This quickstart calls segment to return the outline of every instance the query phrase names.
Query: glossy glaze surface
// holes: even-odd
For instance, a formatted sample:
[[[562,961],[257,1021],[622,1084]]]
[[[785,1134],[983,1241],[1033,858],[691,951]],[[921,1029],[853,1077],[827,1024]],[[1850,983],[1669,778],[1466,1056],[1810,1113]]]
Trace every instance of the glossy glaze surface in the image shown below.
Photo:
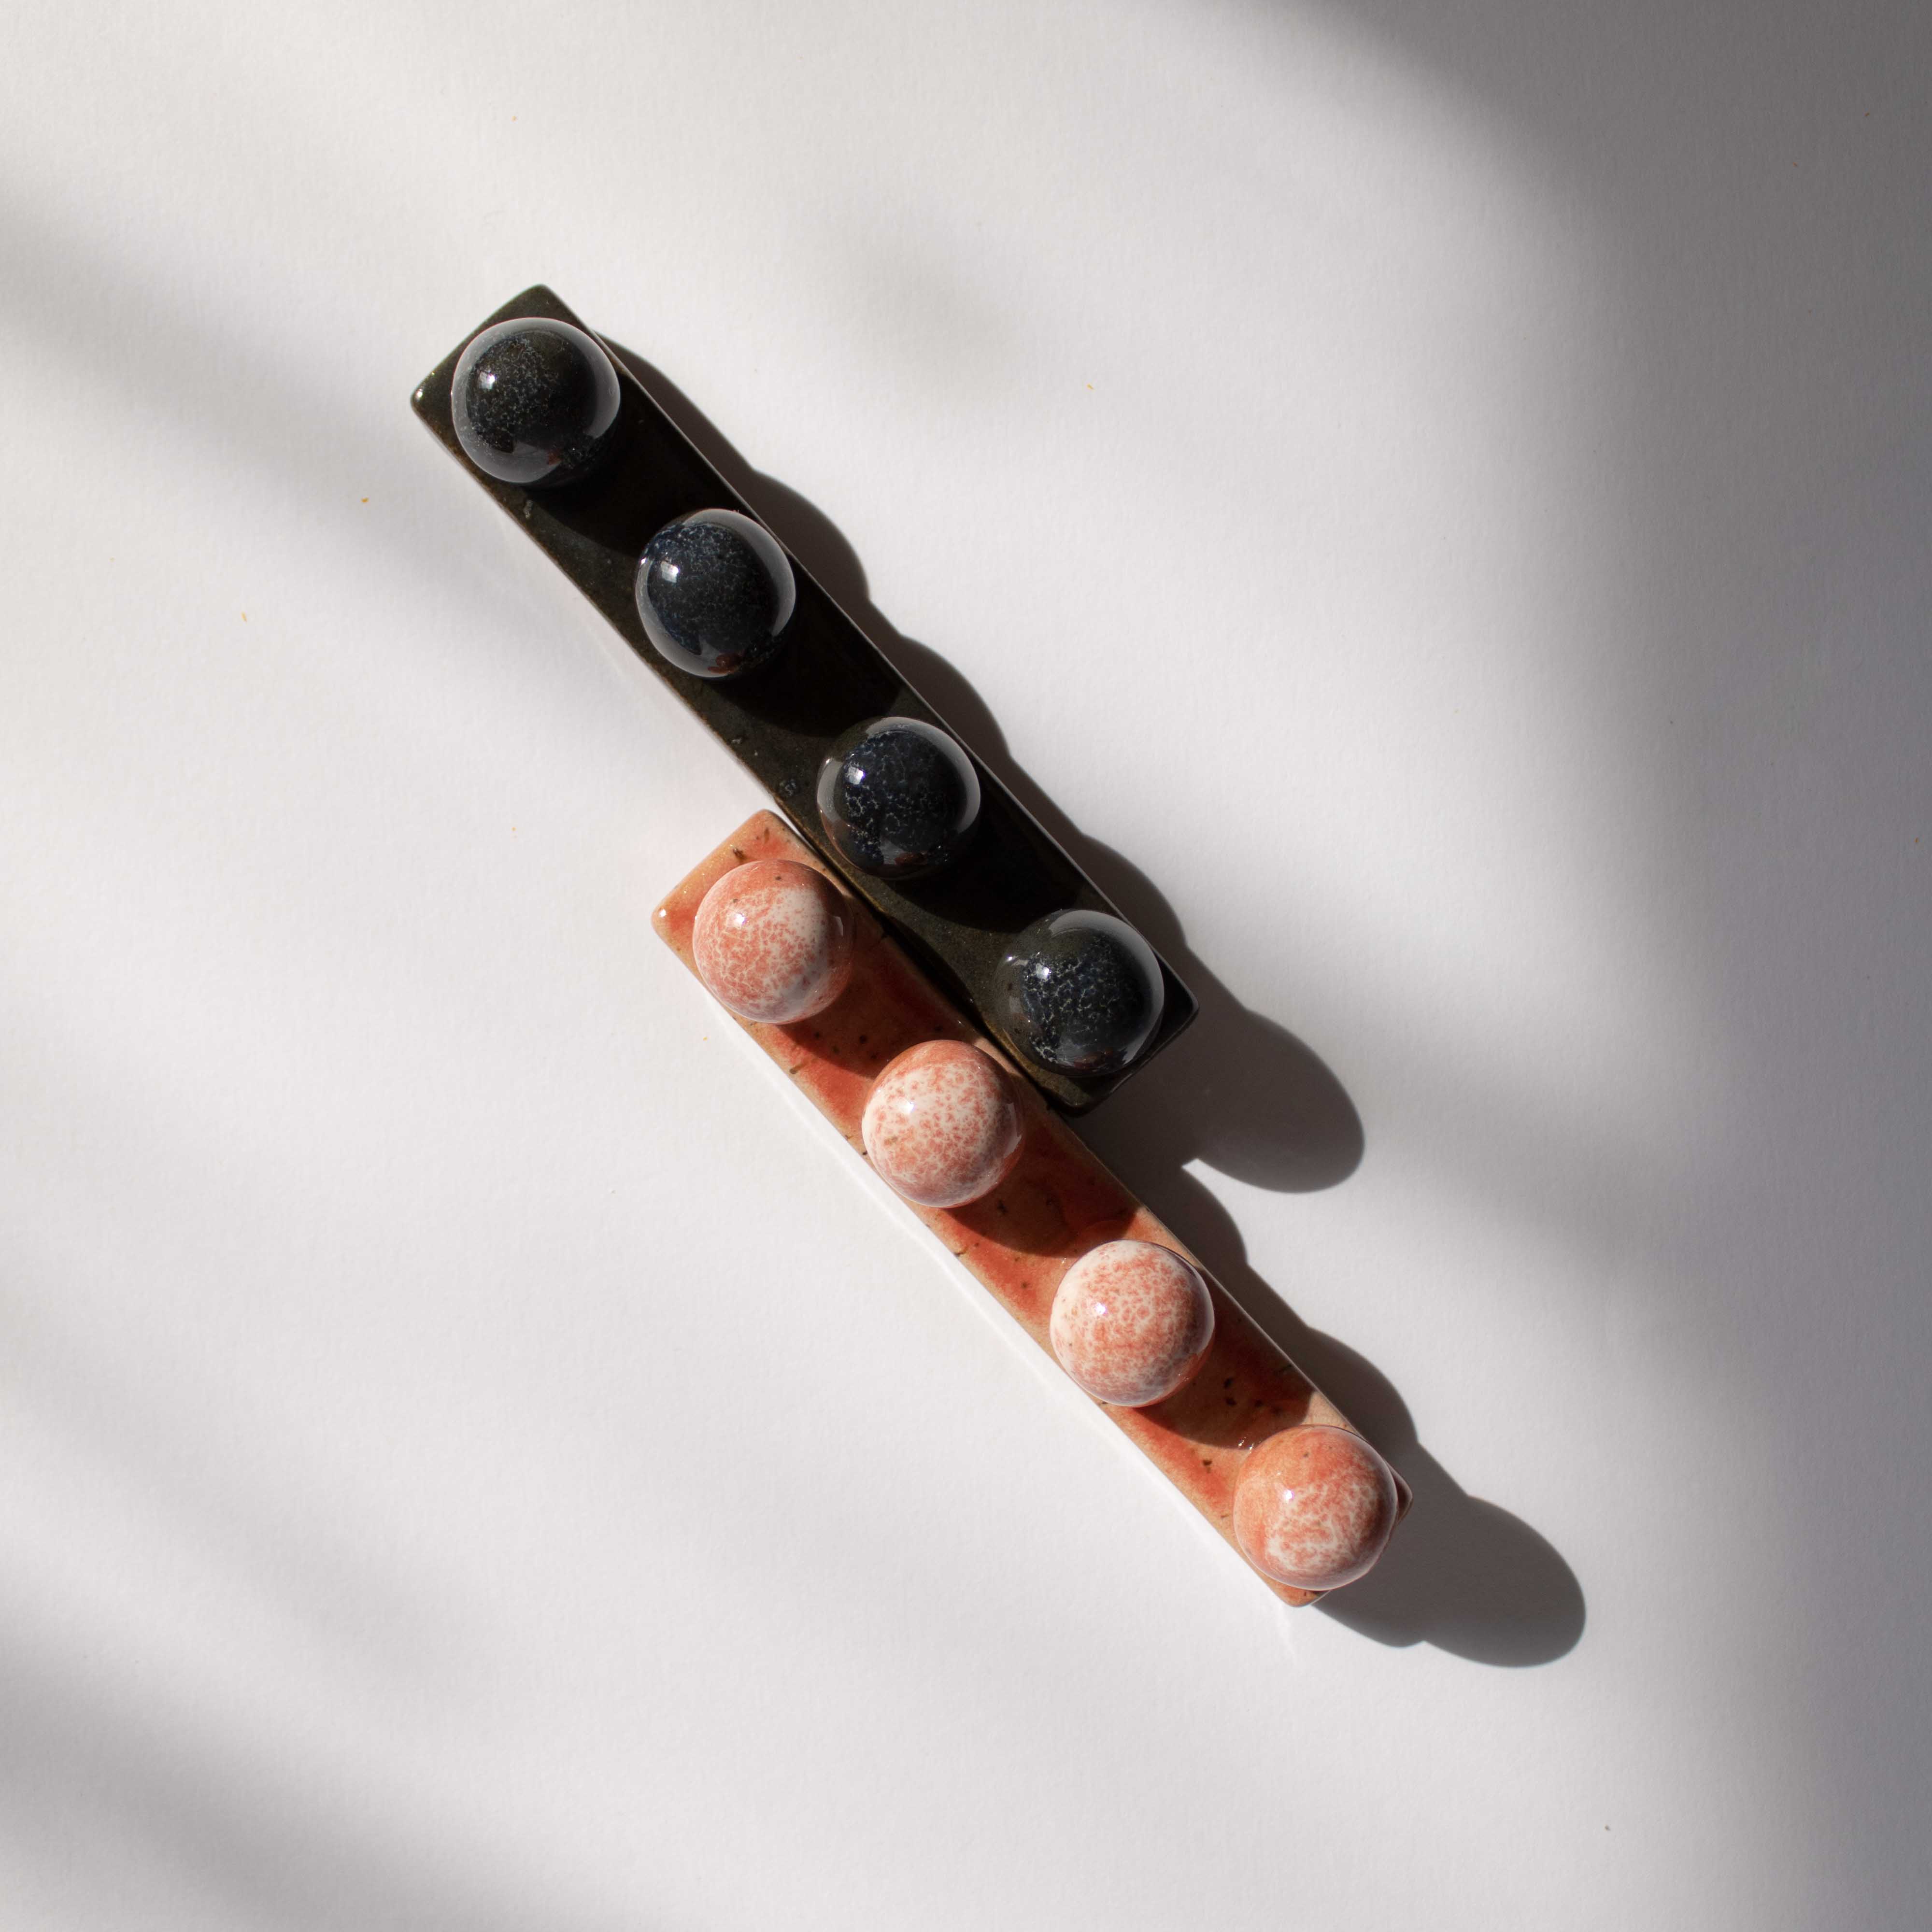
[[[995,999],[1000,1019],[1022,1051],[1039,1064],[1068,1075],[1089,1078],[1121,1072],[1141,1054],[1159,1028],[1165,995],[1157,959],[1143,938],[1124,920],[1096,910],[1066,908],[1034,922],[1020,933],[1007,949],[997,977]]]
[[[846,734],[821,768],[815,794],[822,824],[837,849],[857,868],[874,876],[904,880],[923,878],[959,862],[978,823],[982,794],[974,764],[950,734],[915,718],[889,717],[872,721]]]
[[[693,938],[694,964],[707,990],[740,1018],[778,1023],[800,1020],[822,1012],[840,997],[850,976],[856,911],[850,898],[819,869],[784,859],[748,862],[721,878],[706,894],[695,917]]]
[[[1204,1281],[1195,1267],[1172,1250],[1141,1240],[1121,1240],[1101,1244],[1075,1262],[1056,1292],[1049,1325],[1051,1346],[1064,1369],[1090,1396],[1108,1404],[1140,1408],[1172,1396],[1197,1370],[1213,1336],[1214,1309]]]
[[[621,397],[617,376],[608,352],[586,332],[561,320],[529,316],[502,322],[481,331],[462,351],[451,382],[452,425],[465,455],[490,478],[529,488],[560,485],[581,480],[598,466],[616,430]]]
[[[725,679],[756,670],[778,652],[796,602],[796,585],[790,563],[778,542],[756,520],[734,509],[708,508],[674,519],[652,535],[640,560],[635,582],[636,607],[646,637],[661,656],[678,669],[706,679]]]
[[[881,1070],[862,1114],[862,1139],[876,1172],[903,1198],[922,1206],[958,1208],[986,1196],[1006,1177],[1022,1150],[1022,1124],[1013,1080],[988,1054],[962,1041],[934,1040],[909,1048]]]
[[[1370,1445],[1350,1430],[1330,1427],[1300,1426],[1270,1436],[1252,1450],[1236,1490],[1233,1526],[1238,1545],[1258,1570],[1281,1584],[1312,1590],[1330,1590],[1359,1579],[1378,1558],[1398,1515],[1398,1494],[1390,1466]]]

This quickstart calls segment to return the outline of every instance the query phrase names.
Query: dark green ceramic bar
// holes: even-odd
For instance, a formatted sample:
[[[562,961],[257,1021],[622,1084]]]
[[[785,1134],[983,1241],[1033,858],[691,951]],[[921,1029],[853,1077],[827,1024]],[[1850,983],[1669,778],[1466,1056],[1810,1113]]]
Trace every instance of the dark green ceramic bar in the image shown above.
[[[794,558],[798,597],[784,649],[770,666],[736,680],[705,680],[669,664],[646,641],[634,601],[634,574],[645,542],[671,518],[706,507],[751,508],[686,439],[612,350],[622,392],[620,434],[598,469],[580,483],[532,492],[486,477],[464,457],[451,422],[451,379],[466,336],[425,379],[412,398],[416,411],[477,483],[509,513],[610,622],[638,656],[761,782],[797,830],[962,1002],[1058,1106],[1083,1112],[1154,1059],[1194,1018],[1196,1001],[1163,960],[1164,1010],[1158,1032],[1132,1066],[1112,1077],[1078,1080],[1038,1067],[1016,1047],[992,1010],[993,978],[1010,938],[1037,917],[1070,905],[1117,914],[1118,910],[994,776],[975,760],[982,790],[982,816],[972,848],[955,867],[934,878],[897,886],[850,867],[823,832],[814,796],[818,772],[834,740],[850,725],[884,715],[910,716],[950,728]],[[541,285],[524,291],[478,326],[523,316],[548,317],[590,328]]]

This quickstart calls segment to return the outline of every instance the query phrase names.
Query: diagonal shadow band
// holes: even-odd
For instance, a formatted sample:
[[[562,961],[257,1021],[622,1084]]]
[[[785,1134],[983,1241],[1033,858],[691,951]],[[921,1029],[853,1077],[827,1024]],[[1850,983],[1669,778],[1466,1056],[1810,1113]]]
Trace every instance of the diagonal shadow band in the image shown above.
[[[956,730],[1168,958],[1198,998],[1201,1011],[1184,1051],[1150,1068],[1133,1101],[1082,1126],[1082,1132],[1203,1258],[1228,1291],[1400,1468],[1414,1491],[1414,1507],[1388,1553],[1367,1578],[1322,1600],[1321,1609],[1348,1628],[1390,1646],[1427,1642],[1472,1660],[1508,1667],[1544,1664],[1566,1654],[1581,1638],[1586,1611],[1579,1580],[1558,1552],[1533,1528],[1496,1505],[1470,1496],[1420,1444],[1406,1406],[1389,1381],[1359,1354],[1300,1322],[1249,1265],[1239,1231],[1217,1198],[1186,1170],[1197,1160],[1247,1184],[1282,1192],[1313,1192],[1340,1184],[1360,1164],[1365,1142],[1360,1118],[1341,1082],[1315,1052],[1278,1024],[1245,1006],[1190,949],[1175,913],[1144,875],[1116,852],[1080,832],[1011,756],[996,718],[968,681],[938,654],[900,634],[872,604],[863,565],[836,526],[806,498],[750,465],[700,410],[650,362],[613,340],[608,344],[688,438]]]

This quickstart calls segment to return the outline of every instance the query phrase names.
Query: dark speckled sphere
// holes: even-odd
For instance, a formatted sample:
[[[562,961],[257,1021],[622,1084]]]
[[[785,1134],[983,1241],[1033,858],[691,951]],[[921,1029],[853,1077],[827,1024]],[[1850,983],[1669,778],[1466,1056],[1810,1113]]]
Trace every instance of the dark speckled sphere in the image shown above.
[[[999,1018],[1022,1050],[1042,1066],[1077,1077],[1097,1077],[1120,1072],[1139,1056],[1159,1026],[1165,996],[1159,962],[1144,940],[1125,922],[1102,912],[1069,908],[1035,921],[1012,941],[998,974],[994,994]]]
[[[515,318],[484,329],[465,347],[452,378],[452,403],[454,430],[465,454],[482,471],[501,482],[532,488],[574,482],[588,473],[604,454],[615,432],[621,398],[617,374],[605,350],[584,332],[560,321]]]
[[[651,643],[665,659],[682,670],[707,678],[726,678],[754,669],[776,654],[796,604],[796,582],[789,561],[776,540],[756,520],[736,511],[706,508],[674,520],[653,536],[644,551],[636,575],[635,596],[640,619]]]
[[[975,767],[955,739],[935,726],[909,717],[886,717],[858,727],[841,740],[821,766],[816,794],[822,821],[833,843],[854,864],[868,874],[896,880],[924,877],[952,864],[963,850],[978,821],[982,794]]]

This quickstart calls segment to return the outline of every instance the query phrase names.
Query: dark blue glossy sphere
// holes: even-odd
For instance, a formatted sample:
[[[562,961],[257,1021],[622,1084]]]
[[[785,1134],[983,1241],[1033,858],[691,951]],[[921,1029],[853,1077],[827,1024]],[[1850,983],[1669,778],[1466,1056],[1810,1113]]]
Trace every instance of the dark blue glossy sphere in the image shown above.
[[[1158,1029],[1165,998],[1159,961],[1144,940],[1126,922],[1105,912],[1068,908],[1035,921],[1012,941],[996,976],[994,998],[998,1016],[1018,1047],[1040,1065],[1075,1077],[1092,1078],[1119,1072],[1139,1056]]]
[[[561,321],[524,317],[500,322],[482,332],[464,349],[452,380],[452,424],[464,452],[476,466],[498,481],[533,488],[578,481],[596,466],[615,435],[621,394],[614,367],[603,347],[585,332]]]
[[[979,821],[982,794],[976,771],[961,746],[944,730],[920,720],[896,716],[872,721],[848,734],[821,766],[816,791],[821,820],[835,845],[853,864],[868,874],[896,880],[925,877],[956,862]]]
[[[637,605],[646,635],[662,657],[682,670],[707,678],[728,678],[757,668],[776,654],[796,604],[796,581],[788,559],[775,538],[754,519],[734,510],[706,508],[674,520],[654,535],[643,554],[634,583]]]

